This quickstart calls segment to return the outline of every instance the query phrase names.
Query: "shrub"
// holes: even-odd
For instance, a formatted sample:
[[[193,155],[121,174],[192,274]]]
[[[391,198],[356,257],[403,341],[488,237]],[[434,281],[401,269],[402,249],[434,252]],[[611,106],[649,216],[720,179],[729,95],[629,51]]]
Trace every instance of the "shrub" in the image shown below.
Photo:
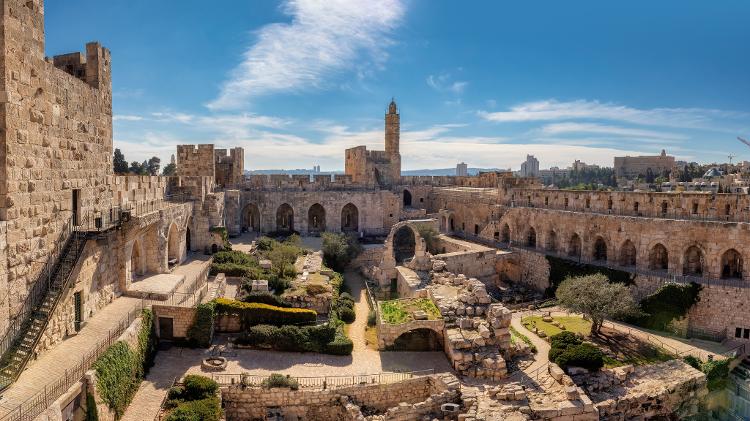
[[[352,324],[355,320],[355,313],[353,309],[349,307],[342,307],[338,309],[337,313],[340,320],[347,324]]]
[[[706,374],[707,386],[709,391],[721,390],[725,389],[728,383],[729,373],[729,367],[730,359],[725,359],[723,360],[711,360],[702,364],[701,370]]]
[[[683,359],[685,362],[694,368],[698,370],[702,370],[702,365],[701,361],[697,358],[691,355],[686,355]]]
[[[261,386],[265,388],[288,388],[292,390],[298,390],[299,386],[297,380],[290,377],[281,374],[275,373],[262,381]]]
[[[266,292],[259,292],[255,291],[257,292],[252,292],[242,297],[241,301],[248,303],[260,303],[285,308],[291,308],[292,306],[287,302],[280,297],[276,295]]]
[[[218,421],[221,417],[221,407],[218,397],[213,396],[208,398],[204,399],[180,403],[165,419],[165,421]]]
[[[187,375],[184,379],[184,383],[182,399],[187,400],[201,400],[213,396],[215,396],[218,390],[218,384],[213,380],[207,377],[199,375]]]
[[[335,339],[336,331],[335,327],[329,325],[307,326],[302,327],[292,326],[287,326],[279,327],[267,325],[259,325],[248,328],[247,332],[234,342],[240,345],[248,345],[268,348],[281,351],[314,352],[326,352],[326,345]]]
[[[671,321],[685,316],[691,307],[699,301],[699,296],[702,286],[696,283],[686,285],[670,283],[664,285],[653,294],[640,301],[641,309],[644,314],[639,317],[630,318],[630,321],[637,325],[657,330],[666,331]]]
[[[317,319],[317,313],[313,310],[297,308],[283,308],[261,303],[247,303],[240,301],[222,298],[214,300],[216,304],[216,312],[224,314],[234,314],[241,317],[244,328],[261,324],[269,324],[278,326],[294,324],[307,324],[314,323]]]
[[[561,367],[566,368],[572,366],[581,367],[591,371],[595,371],[601,368],[604,364],[604,354],[599,348],[589,343],[580,343],[580,344],[567,347],[554,361]]]
[[[310,295],[314,296],[319,295],[328,292],[328,289],[326,285],[310,283],[305,286],[305,290],[309,296]]]
[[[354,304],[354,299],[352,295],[348,292],[344,292],[340,294],[339,299],[339,300],[344,301],[350,302],[352,307]]]
[[[334,355],[351,355],[353,348],[353,342],[349,338],[344,335],[341,337],[337,337],[333,342],[326,344],[326,353]]]
[[[550,337],[550,342],[552,348],[559,347],[564,348],[573,345],[577,345],[582,342],[580,338],[574,333],[569,331],[564,331]]]
[[[367,322],[367,326],[372,327],[374,327],[377,323],[377,316],[375,312],[371,310],[370,310],[368,314]]]
[[[213,255],[213,263],[219,264],[230,263],[247,266],[257,266],[258,264],[257,260],[249,255],[243,252],[239,251],[219,251]]]
[[[215,303],[209,302],[197,306],[193,325],[188,329],[187,336],[188,342],[193,346],[206,348],[210,346],[213,333],[213,327],[215,311]]]
[[[356,237],[344,234],[340,234],[325,232],[322,235],[322,249],[324,257],[324,261],[327,266],[337,271],[343,271],[353,258],[357,256],[361,251],[361,246],[357,241]]]
[[[274,246],[274,245],[279,243],[277,241],[271,238],[264,236],[256,240],[256,248],[260,251],[266,251],[271,250]]]
[[[429,225],[417,225],[417,230],[420,235],[424,240],[428,251],[433,254],[438,254],[439,233],[433,226]]]
[[[168,401],[180,401],[184,399],[185,388],[182,386],[177,385],[179,386],[174,386],[169,389],[167,397]]]

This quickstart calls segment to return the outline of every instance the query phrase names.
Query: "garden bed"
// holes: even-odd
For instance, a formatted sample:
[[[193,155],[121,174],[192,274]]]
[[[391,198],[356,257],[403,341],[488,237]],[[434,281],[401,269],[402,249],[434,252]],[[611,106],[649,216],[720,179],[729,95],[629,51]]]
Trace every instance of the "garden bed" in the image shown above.
[[[414,316],[414,312],[423,312],[426,316],[426,320],[436,320],[442,318],[440,312],[431,299],[427,298],[417,298],[413,299],[403,299],[379,302],[383,322],[396,325],[410,322],[416,320]]]

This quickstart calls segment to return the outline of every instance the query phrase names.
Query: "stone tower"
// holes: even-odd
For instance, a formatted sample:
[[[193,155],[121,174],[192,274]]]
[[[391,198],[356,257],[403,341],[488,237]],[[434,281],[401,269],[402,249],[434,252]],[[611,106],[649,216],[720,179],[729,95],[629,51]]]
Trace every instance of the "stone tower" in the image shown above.
[[[396,183],[400,178],[401,163],[400,150],[400,117],[397,105],[393,99],[388,108],[388,112],[385,116],[385,151],[390,160],[390,177],[391,183]]]

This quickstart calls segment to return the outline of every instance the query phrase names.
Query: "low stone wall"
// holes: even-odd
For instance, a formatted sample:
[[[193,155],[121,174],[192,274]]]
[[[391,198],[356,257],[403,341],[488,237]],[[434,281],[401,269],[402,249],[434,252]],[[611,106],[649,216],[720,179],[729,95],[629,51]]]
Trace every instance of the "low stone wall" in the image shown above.
[[[382,261],[384,248],[384,245],[365,245],[361,253],[349,263],[349,267],[356,270],[369,267],[376,266]]]
[[[239,420],[264,419],[270,413],[280,414],[286,419],[304,419],[310,421],[349,420],[360,420],[364,418],[358,407],[367,407],[368,410],[387,414],[389,410],[394,415],[385,419],[416,419],[402,417],[403,415],[428,411],[439,401],[452,399],[457,400],[460,394],[458,380],[450,374],[419,377],[396,383],[386,384],[363,385],[331,390],[299,390],[295,391],[284,388],[265,389],[261,388],[244,388],[237,386],[222,389],[222,397],[225,407],[226,418]],[[422,404],[434,395],[438,396],[437,400]],[[400,408],[407,405],[411,408]]]
[[[242,327],[241,320],[240,316],[232,314],[216,314],[214,321],[214,328],[216,332],[221,333],[237,333],[242,332]]]
[[[153,308],[155,319],[157,337],[162,338],[162,332],[160,332],[160,319],[165,318],[172,318],[172,337],[177,339],[186,338],[188,329],[192,326],[195,318],[196,309],[193,307],[184,307],[170,306],[154,305]]]
[[[312,295],[282,295],[283,300],[289,303],[293,307],[313,310],[319,314],[328,314],[331,307],[332,297],[332,293],[322,293],[324,294]]]

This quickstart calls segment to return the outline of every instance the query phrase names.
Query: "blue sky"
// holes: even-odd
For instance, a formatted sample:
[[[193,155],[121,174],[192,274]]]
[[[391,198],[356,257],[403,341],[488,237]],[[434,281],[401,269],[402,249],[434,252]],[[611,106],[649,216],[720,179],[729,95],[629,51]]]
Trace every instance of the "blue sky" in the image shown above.
[[[45,2],[47,55],[81,50],[87,41],[98,40],[113,52],[114,140],[130,162],[156,155],[166,161],[180,143],[214,143],[219,147],[244,146],[247,169],[308,168],[320,164],[323,170],[343,169],[343,149],[361,144],[383,149],[383,112],[394,95],[402,113],[402,161],[405,169],[452,167],[461,160],[478,167],[518,168],[528,152],[537,156],[542,167],[570,165],[574,159],[611,166],[613,155],[656,154],[663,148],[680,159],[702,162],[725,161],[731,152],[739,160],[750,160],[750,149],[737,141],[736,136],[750,137],[750,49],[748,27],[750,3],[744,0],[706,1],[635,1],[621,2],[382,0],[217,1],[179,0],[70,0]]]

